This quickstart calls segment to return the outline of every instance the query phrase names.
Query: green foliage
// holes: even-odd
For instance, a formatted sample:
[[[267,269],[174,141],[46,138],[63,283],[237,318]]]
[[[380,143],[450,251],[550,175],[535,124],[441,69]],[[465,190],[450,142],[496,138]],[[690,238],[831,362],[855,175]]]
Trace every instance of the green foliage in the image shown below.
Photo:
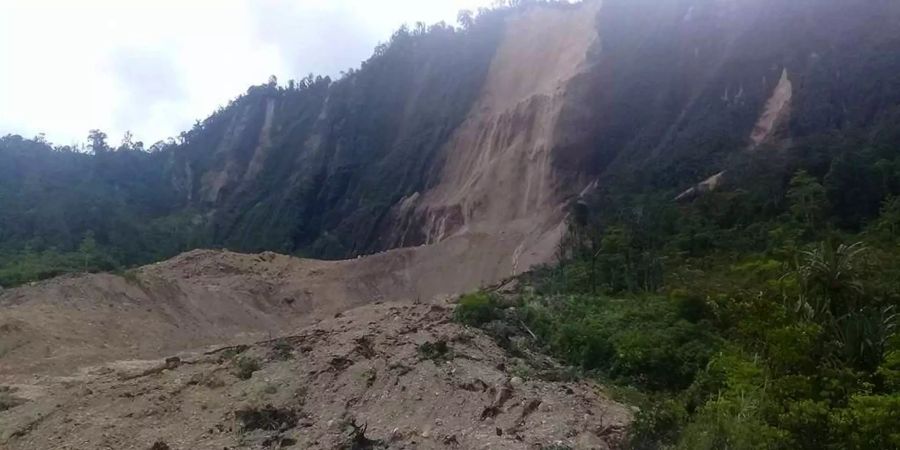
[[[233,360],[233,372],[236,377],[243,380],[246,380],[251,378],[254,372],[260,370],[262,366],[257,358],[251,357],[241,357]]]
[[[787,199],[789,203],[789,209],[794,218],[809,232],[815,231],[821,225],[827,211],[827,200],[825,188],[805,171],[801,170],[791,179],[789,188],[787,192]]]
[[[477,292],[463,295],[459,300],[458,305],[454,312],[455,319],[459,322],[473,326],[481,326],[499,318],[499,305],[496,297],[489,293],[483,292]]]
[[[758,183],[758,179],[736,177],[731,191],[709,192],[685,204],[673,204],[673,192],[627,184],[603,189],[573,211],[569,234],[561,245],[559,265],[539,269],[523,279],[527,285],[512,299],[469,301],[485,309],[481,326],[496,336],[502,322],[514,335],[526,327],[537,336],[537,345],[562,360],[609,382],[638,388],[640,410],[629,435],[632,449],[678,448],[691,449],[825,449],[900,448],[897,399],[900,394],[900,341],[897,331],[900,302],[900,238],[897,233],[900,185],[894,181],[894,165],[865,152],[858,158],[847,156],[854,170],[841,161],[815,170],[815,163],[801,158],[784,173],[795,173],[789,182]],[[842,196],[848,188],[867,196],[861,202],[881,205],[874,217],[870,208],[853,206]],[[887,172],[879,189],[862,182],[854,186],[854,175]],[[496,308],[499,303],[515,305],[514,309]],[[828,172],[823,182],[813,174]]]
[[[833,412],[830,416],[830,423],[836,434],[842,437],[845,443],[843,448],[855,450],[871,449],[876,448],[885,449],[900,448],[900,394],[895,393],[888,395],[853,395],[847,407]]]
[[[282,361],[292,359],[294,356],[294,349],[293,345],[285,339],[278,339],[272,344],[272,348],[270,354],[270,358],[276,360],[280,360]]]
[[[682,403],[673,399],[663,398],[648,404],[639,410],[631,427],[629,443],[631,448],[637,450],[654,449],[660,446],[671,446],[676,443],[679,437],[679,432],[688,418],[688,414]]]
[[[696,373],[704,367],[718,345],[715,338],[704,330],[708,325],[696,323],[695,311],[690,312],[692,322],[682,315],[676,302],[659,297],[624,299],[585,296],[558,297],[528,300],[519,312],[522,320],[540,339],[552,353],[558,355],[571,364],[603,373],[606,377],[656,390],[680,389],[690,384]]]
[[[24,139],[18,136],[0,137],[0,285],[8,287],[72,272],[112,271],[172,256],[197,244],[195,218],[164,176],[163,155],[130,148],[113,151],[100,149],[93,154],[81,153],[69,147],[51,147],[45,141]]]

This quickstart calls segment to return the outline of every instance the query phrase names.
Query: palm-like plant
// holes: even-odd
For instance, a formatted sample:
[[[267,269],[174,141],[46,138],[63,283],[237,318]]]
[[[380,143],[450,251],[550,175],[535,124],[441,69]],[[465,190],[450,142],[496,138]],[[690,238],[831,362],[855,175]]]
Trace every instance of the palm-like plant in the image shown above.
[[[866,264],[865,257],[867,249],[860,241],[851,245],[840,244],[836,247],[823,243],[813,250],[801,252],[802,263],[797,264],[796,270],[800,287],[799,310],[806,314],[806,318],[817,322],[841,316],[858,307],[864,295],[864,288],[860,280]]]
[[[861,242],[850,245],[841,244],[836,247],[823,243],[815,249],[803,252],[795,270],[800,290],[794,311],[800,318],[822,325],[839,350],[838,357],[855,364],[861,368],[874,370],[882,359],[887,342],[896,331],[896,316],[893,307],[880,307],[867,294],[862,278],[867,266],[867,249]]]

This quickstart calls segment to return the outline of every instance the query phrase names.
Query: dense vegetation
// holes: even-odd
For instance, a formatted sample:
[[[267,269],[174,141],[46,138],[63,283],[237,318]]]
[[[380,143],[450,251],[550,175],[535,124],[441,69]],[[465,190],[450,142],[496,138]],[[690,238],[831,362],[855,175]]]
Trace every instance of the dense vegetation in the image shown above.
[[[659,18],[638,15],[644,1],[609,3],[622,14],[601,25],[616,30],[604,45],[607,54],[640,55],[597,75],[606,91],[591,93],[608,113],[595,132],[592,166],[599,172],[599,191],[571,206],[569,235],[561,246],[559,263],[526,276],[514,294],[477,293],[462,298],[457,319],[483,328],[528,362],[521,375],[559,378],[559,370],[547,370],[531,352],[541,350],[612,386],[624,401],[641,406],[629,442],[635,449],[900,449],[900,276],[900,66],[900,36],[896,32],[897,8],[880,9],[872,3],[824,1],[784,2],[755,2],[757,18],[725,31],[699,25],[687,31],[658,28],[656,33],[641,36],[642,23]],[[750,149],[746,141],[769,88],[754,87],[754,80],[776,78],[782,65],[790,70],[795,89],[791,117],[781,134],[792,138]],[[725,181],[719,189],[681,202],[673,199],[696,182],[721,171]],[[687,63],[690,52],[726,55],[712,73],[707,60],[697,66]],[[655,14],[681,17],[683,10],[656,8]],[[702,10],[691,17],[705,24]]]
[[[485,328],[514,350],[537,347],[592,375],[622,387],[623,398],[642,406],[630,439],[632,448],[737,449],[900,449],[900,334],[897,328],[900,294],[900,146],[896,125],[886,125],[866,140],[811,137],[798,148],[828,144],[815,151],[754,155],[742,160],[743,176],[724,189],[681,204],[672,201],[678,190],[657,189],[648,184],[619,184],[573,207],[571,232],[560,250],[560,264],[530,274],[516,295],[473,294],[464,298],[457,318]]]
[[[184,205],[172,189],[167,189],[158,160],[161,155],[127,145],[115,149],[108,147],[103,133],[93,132],[91,154],[69,147],[53,147],[43,141],[11,136],[0,138],[0,270],[0,286],[9,286],[70,272],[108,270],[167,257],[193,246],[188,215],[175,212]]]

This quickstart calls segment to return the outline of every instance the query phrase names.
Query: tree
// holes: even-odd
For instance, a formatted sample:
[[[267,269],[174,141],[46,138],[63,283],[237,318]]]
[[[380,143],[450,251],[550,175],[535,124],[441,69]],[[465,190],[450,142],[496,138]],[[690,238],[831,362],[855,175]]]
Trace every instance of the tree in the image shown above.
[[[472,27],[474,23],[474,13],[470,10],[460,10],[457,16],[457,21],[463,29],[468,29]]]
[[[133,134],[130,130],[125,132],[122,139],[121,143],[117,151],[126,151],[130,150],[134,148]]]
[[[799,170],[791,180],[789,189],[787,195],[790,211],[794,218],[804,226],[807,231],[815,230],[821,223],[827,210],[827,196],[825,188],[813,177],[809,175],[805,170]]]
[[[97,245],[92,231],[87,231],[79,246],[79,252],[83,259],[83,270],[87,272],[89,262],[95,257],[97,249]]]
[[[882,204],[881,212],[878,219],[874,224],[874,230],[880,233],[884,237],[891,239],[896,238],[900,232],[900,197],[896,197],[890,196]]]
[[[90,130],[88,137],[88,146],[95,154],[104,152],[109,151],[109,147],[106,141],[108,136],[107,134],[98,129]]]

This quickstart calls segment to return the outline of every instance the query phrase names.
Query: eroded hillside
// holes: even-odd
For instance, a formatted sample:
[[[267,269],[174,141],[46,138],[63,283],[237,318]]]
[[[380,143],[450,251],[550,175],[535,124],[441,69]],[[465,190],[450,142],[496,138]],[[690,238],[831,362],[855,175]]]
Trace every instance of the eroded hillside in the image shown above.
[[[364,436],[404,447],[517,448],[558,443],[593,448],[615,443],[630,414],[583,384],[514,381],[507,356],[481,335],[453,325],[444,300],[553,262],[567,233],[567,216],[574,209],[583,234],[569,233],[568,251],[585,264],[562,282],[618,293],[657,295],[673,275],[680,283],[702,275],[665,272],[665,264],[698,255],[718,237],[699,225],[713,217],[722,228],[762,213],[790,217],[780,193],[796,160],[835,184],[827,193],[847,224],[858,227],[882,207],[895,162],[878,160],[878,172],[865,172],[848,150],[838,160],[828,149],[868,145],[888,156],[895,147],[897,89],[900,10],[896,3],[855,0],[737,1],[588,0],[581,3],[530,4],[488,11],[458,29],[444,25],[400,31],[359,68],[336,81],[308,78],[297,84],[257,86],[157,152],[107,148],[89,155],[53,150],[47,144],[8,136],[0,142],[0,203],[0,245],[0,269],[23,269],[10,277],[16,285],[66,272],[129,267],[194,248],[226,248],[250,252],[267,250],[328,260],[198,249],[162,262],[114,274],[71,275],[0,291],[0,399],[14,408],[0,414],[0,437],[12,448],[146,447],[158,441],[174,448],[297,445],[328,448]],[[743,184],[776,185],[755,204],[728,192],[684,224],[676,223],[683,203],[726,188],[744,176]],[[603,367],[598,357],[647,357],[638,350],[626,354],[584,353],[567,356],[587,367]],[[750,226],[740,237],[797,241],[781,227],[765,235]],[[568,331],[580,339],[597,324]],[[880,193],[859,201],[857,187]],[[664,258],[650,251],[657,246],[672,252]],[[614,225],[585,231],[591,221]],[[656,242],[676,229],[678,240]],[[795,178],[815,188],[808,174]],[[640,381],[645,367],[631,366]],[[209,346],[234,346],[218,353]]]
[[[571,101],[567,83],[587,68],[586,56],[596,40],[595,18],[600,3],[590,2],[572,7],[537,7],[509,16],[479,98],[441,150],[442,170],[434,175],[430,188],[401,200],[389,213],[395,249],[357,259],[330,262],[294,259],[271,254],[252,256],[214,252],[193,252],[163,263],[128,272],[127,276],[97,275],[59,279],[4,294],[2,372],[71,366],[75,363],[134,356],[148,357],[223,341],[273,335],[309,317],[323,316],[379,300],[426,300],[458,294],[492,284],[527,270],[535,264],[551,262],[564,229],[565,200],[583,187],[577,172],[563,173],[553,168],[554,151],[562,137],[556,131],[561,110]],[[226,190],[235,195],[250,190],[253,182],[270,175],[263,171],[272,150],[276,105],[271,99],[263,104],[259,138],[247,163],[233,159],[243,127],[253,126],[238,115],[211,156],[223,155],[224,167],[199,174],[199,202],[226,205]],[[543,68],[532,72],[517,70],[526,65]]]
[[[557,445],[588,449],[618,448],[632,413],[630,409],[612,401],[592,383],[525,380],[511,373],[517,363],[484,334],[449,322],[449,309],[435,305],[386,304],[363,307],[295,331],[283,338],[248,346],[227,347],[155,361],[125,361],[92,367],[72,376],[30,378],[1,392],[27,402],[0,416],[0,446],[9,449],[163,448],[180,449],[267,448],[393,448],[402,449],[461,448],[519,449]]]

